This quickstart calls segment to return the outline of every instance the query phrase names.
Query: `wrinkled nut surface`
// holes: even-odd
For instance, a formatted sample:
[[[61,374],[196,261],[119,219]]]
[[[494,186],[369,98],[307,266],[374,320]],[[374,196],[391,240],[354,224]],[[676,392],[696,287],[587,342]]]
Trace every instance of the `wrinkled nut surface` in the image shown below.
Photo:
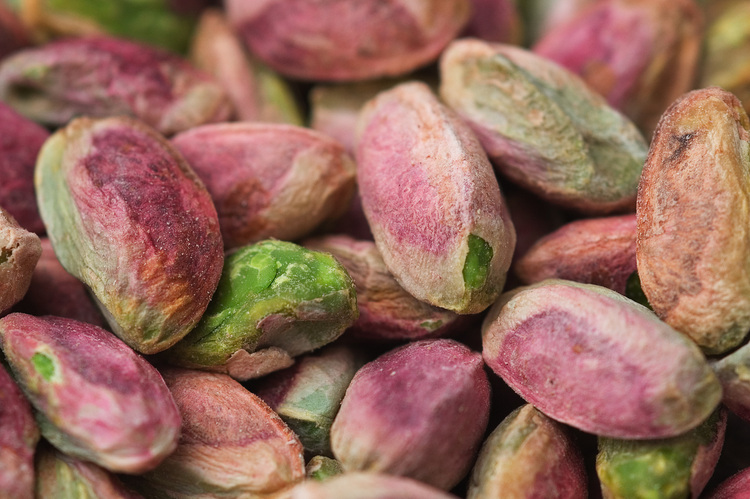
[[[602,214],[633,209],[639,177],[648,146],[635,126],[629,120],[609,106],[601,96],[595,93],[577,76],[547,59],[517,47],[468,39],[453,41],[441,56],[440,66],[441,80],[440,95],[473,129],[499,172],[548,201],[591,214]]]
[[[141,473],[153,468],[175,449],[180,429],[180,415],[167,387],[156,369],[124,343],[109,332],[95,326],[69,319],[48,316],[40,318],[14,312],[0,319],[0,345],[16,379],[27,397],[36,410],[42,436],[66,454],[95,463],[111,471],[127,473]]]
[[[215,203],[226,248],[235,248],[270,238],[292,241],[307,235],[324,221],[340,215],[347,209],[355,188],[356,167],[353,160],[340,144],[319,132],[291,125],[264,123],[232,123],[201,126],[179,134],[171,140],[205,184]]]
[[[267,0],[259,2],[247,2],[243,0],[228,0],[226,4],[228,18],[240,36],[254,54],[285,76],[309,80],[353,81],[405,74],[436,59],[447,43],[456,36],[467,21],[470,14],[470,0],[361,0],[354,2],[347,0],[314,1],[304,0]]]
[[[414,340],[444,336],[456,330],[458,316],[453,312],[430,305],[415,298],[401,287],[388,270],[374,242],[357,240],[347,236],[333,235],[304,241],[305,247],[331,253],[347,270],[354,282],[356,288],[359,317],[346,334],[360,338],[389,341],[398,340]]]
[[[41,255],[42,250],[40,240],[37,235],[22,228],[10,214],[0,207],[0,313],[4,312],[23,298],[29,287],[34,269]]]
[[[683,498],[687,497],[698,498],[714,471],[723,445],[726,428],[727,416],[725,409],[719,408],[704,422],[694,429],[682,435],[667,439],[651,440],[622,440],[607,438],[599,438],[599,450],[596,460],[596,468],[604,497],[610,499],[625,499],[637,497]]]
[[[316,481],[308,481],[295,487],[291,492],[291,499],[457,499],[457,497],[413,479],[381,473],[348,472],[320,483]]]
[[[628,278],[636,271],[636,214],[621,216],[578,220],[567,224],[538,240],[513,266],[514,273],[527,285],[553,278],[564,279],[584,283],[600,285],[624,295]]]
[[[469,128],[457,115],[440,103],[424,83],[410,82],[381,93],[364,107],[358,123],[357,160],[358,182],[363,208],[386,266],[403,288],[419,300],[463,314],[482,312],[497,298],[503,287],[515,244],[515,232],[493,170],[479,142]]]
[[[299,438],[306,451],[316,454],[330,455],[330,429],[346,390],[356,372],[366,362],[363,354],[346,345],[334,344],[300,358],[289,368],[266,376],[252,390],[286,422]]]
[[[27,230],[43,235],[45,229],[37,208],[34,187],[34,168],[38,152],[49,135],[45,129],[15,112],[10,106],[0,101],[0,169],[0,206],[12,215],[21,226]]]
[[[205,123],[225,121],[231,115],[232,109],[223,89],[208,76],[174,54],[148,46],[120,39],[103,37],[65,39],[34,48],[25,49],[3,60],[0,64],[0,99],[33,121],[62,127],[77,116],[106,117],[120,115],[135,116],[167,136]]]
[[[541,413],[530,404],[518,408],[505,418],[497,428],[488,436],[481,449],[473,470],[467,493],[467,499],[492,499],[496,498],[521,499],[533,497],[548,497],[576,499],[587,496],[586,474],[581,453],[565,427]]]
[[[255,378],[292,365],[294,357],[327,344],[339,337],[358,317],[354,284],[346,271],[331,255],[306,249],[289,242],[269,240],[241,248],[227,256],[222,277],[215,295],[200,323],[181,341],[164,353],[170,362],[180,366],[226,373],[239,380]]]
[[[695,427],[708,417],[721,400],[721,387],[702,354],[693,342],[658,319],[651,311],[611,290],[598,286],[559,280],[549,280],[504,294],[487,315],[482,329],[484,358],[487,365],[524,399],[552,418],[596,435],[628,439],[662,438],[678,435]]]
[[[212,75],[225,90],[233,105],[238,120],[283,123],[303,126],[303,120],[292,90],[286,82],[272,70],[253,58],[244,48],[241,41],[229,24],[222,11],[210,7],[202,13],[190,46],[190,60],[199,68]]]
[[[52,499],[78,498],[83,499],[143,499],[140,495],[127,489],[115,475],[92,463],[74,458],[58,451],[51,446],[44,444],[37,449],[35,461],[36,497],[42,497]]]
[[[79,118],[54,134],[44,145],[38,159],[35,180],[40,211],[57,256],[64,268],[90,288],[114,332],[137,351],[152,354],[170,347],[191,330],[202,316],[219,281],[223,262],[223,250],[218,218],[208,192],[187,163],[169,143],[154,130],[132,118],[117,117],[99,120]]]
[[[176,498],[199,497],[259,497],[271,494],[302,480],[306,474],[302,446],[295,434],[262,400],[227,375],[182,369],[168,368],[163,371],[164,378],[182,415],[183,425],[178,447],[157,468],[143,476],[144,495],[148,497],[163,496]]]
[[[4,366],[0,361],[0,499],[32,499],[34,495],[34,454],[40,434],[29,403]]]
[[[362,367],[357,373],[349,386],[331,430],[331,444],[334,455],[347,471],[374,471],[413,478],[444,490],[453,488],[468,472],[480,444],[488,421],[490,388],[480,355],[454,340],[439,339],[413,342],[389,352]]]
[[[639,186],[637,216],[637,266],[642,288],[656,314],[677,330],[689,336],[708,354],[719,354],[738,346],[750,330],[750,260],[746,257],[750,246],[750,212],[747,208],[747,199],[750,193],[750,119],[735,96],[715,87],[689,92],[672,105],[662,118],[657,128]]]
[[[610,105],[621,111],[641,127],[647,135],[651,134],[664,110],[678,97],[693,87],[703,39],[703,14],[694,0],[611,0],[597,3],[593,8],[583,11],[572,20],[546,33],[533,47],[533,52],[557,63],[582,77],[590,87],[606,98]]]

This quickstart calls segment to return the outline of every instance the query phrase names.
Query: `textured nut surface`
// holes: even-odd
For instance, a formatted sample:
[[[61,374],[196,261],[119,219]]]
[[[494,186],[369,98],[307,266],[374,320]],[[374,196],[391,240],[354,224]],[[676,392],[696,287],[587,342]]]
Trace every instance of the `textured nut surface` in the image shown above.
[[[632,439],[669,437],[688,431],[704,421],[721,401],[721,386],[697,346],[689,339],[662,322],[649,310],[615,292],[599,286],[556,280],[549,280],[504,294],[489,312],[483,325],[483,356],[488,366],[522,397],[551,417],[585,431],[599,435]]]
[[[208,192],[184,159],[159,133],[133,118],[117,117],[98,120],[78,118],[54,134],[44,145],[38,159],[35,178],[40,211],[57,256],[64,268],[87,285],[98,301],[113,331],[132,347],[143,353],[156,353],[174,344],[193,328],[204,312],[219,281],[223,262],[223,250],[218,218]]]
[[[32,499],[34,495],[34,453],[40,434],[29,403],[4,366],[0,363],[0,496],[4,499]]]
[[[0,207],[0,313],[8,310],[13,305],[22,299],[27,291],[31,281],[34,269],[41,255],[42,250],[40,240],[37,235],[22,228],[11,215]]]
[[[668,324],[690,337],[709,354],[718,354],[737,346],[750,330],[750,260],[747,256],[750,249],[750,211],[747,206],[750,195],[750,120],[736,97],[716,87],[689,92],[672,105],[663,116],[655,133],[639,185],[637,215],[637,266],[642,288],[655,312]]]
[[[411,82],[381,93],[363,108],[358,124],[357,171],[362,204],[379,250],[387,267],[404,289],[418,299],[460,313],[477,313],[488,307],[496,298],[503,287],[515,244],[515,232],[492,168],[478,141],[469,128],[457,115],[441,104],[424,83]]]

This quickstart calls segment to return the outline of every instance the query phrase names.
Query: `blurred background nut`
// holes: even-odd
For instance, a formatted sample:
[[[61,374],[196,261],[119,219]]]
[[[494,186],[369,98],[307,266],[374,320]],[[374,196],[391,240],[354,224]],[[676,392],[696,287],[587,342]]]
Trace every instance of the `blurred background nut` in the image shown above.
[[[127,473],[140,473],[153,468],[176,448],[181,423],[180,416],[170,393],[156,369],[124,343],[109,332],[95,326],[69,319],[47,316],[39,318],[17,312],[0,319],[0,345],[15,378],[36,410],[42,436],[60,450],[72,456],[95,463],[111,471]]]
[[[0,99],[31,120],[53,126],[63,126],[76,116],[105,117],[123,115],[135,116],[167,136],[201,124],[228,120],[232,112],[231,105],[223,89],[207,75],[197,70],[184,60],[174,54],[145,45],[120,39],[102,36],[90,38],[72,38],[56,41],[39,47],[24,49],[2,60],[0,64]]]
[[[333,478],[322,483],[315,481],[309,481],[295,487],[291,492],[291,499],[457,499],[457,497],[415,480],[408,478],[379,473],[349,472]]]
[[[353,160],[340,144],[319,132],[291,125],[264,123],[233,123],[207,125],[189,130],[174,137],[172,142],[203,181],[215,204],[218,213],[225,249],[235,248],[270,238],[292,241],[307,235],[322,223],[345,213],[355,189],[356,168]]]
[[[469,19],[470,0],[361,0],[354,2],[347,0],[269,0],[250,2],[243,0],[227,0],[226,5],[228,18],[243,40],[255,55],[282,74],[303,80],[349,81],[401,75],[434,61],[446,44],[458,34]]]
[[[50,135],[45,129],[15,112],[11,107],[0,101],[0,205],[15,218],[22,227],[29,231],[42,235],[45,229],[37,207],[34,186],[34,169],[37,156],[41,147]]]
[[[750,260],[746,257],[750,246],[750,214],[746,201],[750,193],[750,120],[736,96],[716,87],[692,91],[676,101],[663,116],[655,133],[639,185],[637,216],[637,266],[642,288],[657,315],[677,330],[692,338],[707,354],[720,354],[738,346],[750,330]]]
[[[291,87],[283,78],[247,52],[237,35],[228,23],[223,12],[218,9],[212,8],[204,11],[193,36],[190,48],[190,60],[199,68],[212,75],[225,90],[234,107],[236,118],[241,121],[252,121],[285,123],[302,126],[303,122],[300,109]]]
[[[579,13],[571,20],[547,32],[533,47],[534,52],[559,64],[582,77],[591,88],[605,97],[611,106],[621,111],[636,123],[647,137],[651,135],[660,116],[676,98],[693,88],[699,63],[703,34],[703,14],[693,0],[604,0]]]

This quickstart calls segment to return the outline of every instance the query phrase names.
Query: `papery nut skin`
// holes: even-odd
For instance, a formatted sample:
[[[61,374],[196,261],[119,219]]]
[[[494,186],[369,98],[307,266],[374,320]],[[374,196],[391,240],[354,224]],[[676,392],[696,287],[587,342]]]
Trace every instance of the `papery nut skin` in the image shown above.
[[[284,75],[305,80],[352,81],[402,75],[435,60],[446,44],[458,34],[470,15],[470,0],[422,0],[414,1],[392,0],[362,0],[354,3],[347,0],[267,0],[249,3],[242,0],[230,0],[226,4],[228,18],[250,50],[266,63]]]
[[[315,454],[331,455],[330,442],[330,429],[346,390],[356,372],[365,362],[363,353],[345,345],[335,344],[324,347],[317,352],[300,357],[294,365],[284,370],[269,374],[260,380],[252,390],[283,419],[299,438],[306,451]]]
[[[18,383],[36,410],[42,436],[62,451],[74,457],[93,462],[113,472],[140,473],[153,468],[175,449],[181,425],[180,415],[170,393],[156,369],[119,339],[101,328],[74,320],[49,316],[37,317],[14,312],[0,319],[0,345]]]
[[[228,250],[270,238],[293,241],[307,235],[323,222],[341,215],[347,208],[355,189],[356,168],[353,160],[340,144],[319,132],[291,125],[264,123],[233,123],[207,125],[189,130],[174,137],[172,142],[204,182],[216,205],[225,246]]]
[[[349,386],[331,430],[331,441],[334,457],[341,462],[346,471],[369,471],[409,477],[447,491],[461,480],[469,470],[478,449],[488,421],[490,388],[480,355],[454,340],[437,339],[413,342],[384,354],[360,369]]]
[[[197,497],[204,498],[233,497],[244,498],[265,497],[303,480],[305,471],[302,445],[289,427],[259,398],[227,375],[166,367],[162,372],[182,416],[183,428],[177,449],[155,469],[143,476],[144,495],[177,498]]]
[[[639,185],[637,215],[637,266],[642,288],[657,315],[677,330],[692,338],[707,354],[719,354],[738,346],[750,330],[750,261],[745,257],[750,244],[750,212],[747,208],[747,198],[750,194],[750,134],[750,120],[736,97],[716,87],[692,91],[679,99],[664,113],[655,133]]]
[[[574,17],[571,21],[547,32],[533,47],[533,52],[557,63],[582,77],[590,87],[605,97],[611,106],[621,111],[641,127],[648,136],[652,133],[662,113],[676,98],[693,88],[699,61],[703,36],[703,14],[694,0],[611,0],[598,3]]]
[[[596,460],[596,467],[603,495],[606,499],[659,497],[668,498],[698,498],[712,475],[717,464],[724,441],[727,421],[727,415],[725,409],[719,408],[705,422],[685,434],[667,439],[638,441],[599,438],[599,450]]]
[[[528,404],[518,408],[505,418],[501,423],[486,439],[475,464],[468,487],[467,499],[488,499],[500,497],[511,499],[518,499],[538,497],[579,499],[587,496],[586,474],[582,454],[570,434],[569,429],[549,418],[532,406]]]
[[[671,437],[694,428],[707,418],[720,402],[722,394],[720,384],[697,346],[689,339],[658,319],[650,310],[604,287],[561,280],[548,280],[531,286],[516,289],[503,295],[489,312],[482,327],[483,356],[487,365],[524,399],[552,418],[593,434],[626,439],[649,439]]]
[[[356,320],[358,313],[354,284],[345,269],[330,255],[310,250],[289,242],[268,240],[236,250],[227,256],[223,274],[216,293],[201,321],[190,334],[165,353],[169,362],[180,366],[225,373],[240,381],[255,378],[292,365],[294,357],[318,348],[335,340]]]
[[[36,497],[42,497],[52,499],[143,499],[140,495],[126,488],[116,475],[92,463],[67,456],[46,443],[38,448],[35,463],[36,471]]]
[[[241,41],[219,9],[211,8],[204,11],[195,30],[190,48],[190,60],[200,69],[213,76],[217,82],[222,85],[233,105],[237,119],[241,121],[250,121],[284,123],[303,126],[303,118],[291,88],[279,75],[249,54],[244,48]]]
[[[441,80],[440,95],[474,130],[494,165],[501,174],[546,200],[588,214],[603,214],[628,211],[634,207],[639,176],[649,147],[633,123],[608,105],[602,97],[595,93],[577,76],[547,59],[515,46],[466,39],[452,42],[441,56],[440,67]]]
[[[64,268],[90,288],[114,332],[139,352],[152,354],[170,347],[189,332],[202,316],[220,279],[223,261],[223,247],[217,214],[208,192],[181,155],[156,131],[132,118],[117,117],[99,120],[78,118],[54,134],[44,145],[38,159],[35,178],[40,211],[57,256]]]
[[[356,286],[359,317],[346,334],[362,339],[386,341],[413,340],[446,336],[460,327],[457,314],[447,310],[432,306],[415,298],[404,290],[389,272],[374,242],[357,240],[347,236],[330,235],[304,241],[305,247],[330,253],[347,269]]]
[[[461,314],[478,313],[485,309],[497,298],[504,284],[515,244],[515,232],[495,175],[479,142],[469,128],[456,114],[439,102],[426,84],[410,81],[380,94],[363,108],[358,122],[356,159],[359,191],[363,207],[377,246],[388,269],[404,289],[418,299]]]
[[[323,482],[307,481],[291,490],[291,499],[457,499],[457,497],[418,481],[403,477],[380,473],[348,472]]]
[[[42,250],[40,240],[37,235],[22,228],[14,218],[0,206],[0,284],[0,313],[7,311],[15,304],[22,299],[27,291],[31,281],[34,269],[41,255]]]
[[[48,238],[41,238],[42,251],[41,256],[33,272],[28,290],[21,301],[14,307],[14,311],[38,316],[51,315],[73,319],[106,328],[106,321],[82,282],[68,273],[62,266],[55,255],[54,250]]]
[[[40,434],[29,403],[6,369],[0,361],[0,499],[32,499],[34,495],[34,454]]]
[[[40,149],[50,135],[45,129],[23,117],[6,104],[0,101],[0,170],[0,206],[10,213],[23,228],[40,235],[44,233],[45,228],[38,211],[34,189],[34,168],[37,156]]]
[[[82,115],[100,118],[121,115],[135,116],[166,136],[206,123],[225,121],[233,112],[224,90],[207,75],[197,70],[178,56],[149,46],[111,37],[66,38],[39,47],[22,50],[0,62],[0,99],[31,120],[54,126],[63,126],[76,117]]]
[[[553,278],[570,280],[583,283],[601,285],[624,295],[628,278],[636,271],[636,214],[612,217],[584,219],[571,222],[538,240],[514,265],[513,270],[525,285]]]

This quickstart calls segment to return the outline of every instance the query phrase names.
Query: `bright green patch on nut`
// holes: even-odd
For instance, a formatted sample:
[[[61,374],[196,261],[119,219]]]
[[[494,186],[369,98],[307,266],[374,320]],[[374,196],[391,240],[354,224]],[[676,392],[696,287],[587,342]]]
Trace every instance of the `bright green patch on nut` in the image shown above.
[[[48,356],[42,353],[37,352],[31,357],[31,361],[35,369],[45,380],[50,381],[55,374],[55,365],[53,360]]]
[[[468,288],[477,289],[482,287],[486,280],[489,270],[489,266],[493,256],[493,251],[489,243],[480,237],[470,233],[468,240],[469,251],[466,257],[463,269],[463,276],[465,284]]]

